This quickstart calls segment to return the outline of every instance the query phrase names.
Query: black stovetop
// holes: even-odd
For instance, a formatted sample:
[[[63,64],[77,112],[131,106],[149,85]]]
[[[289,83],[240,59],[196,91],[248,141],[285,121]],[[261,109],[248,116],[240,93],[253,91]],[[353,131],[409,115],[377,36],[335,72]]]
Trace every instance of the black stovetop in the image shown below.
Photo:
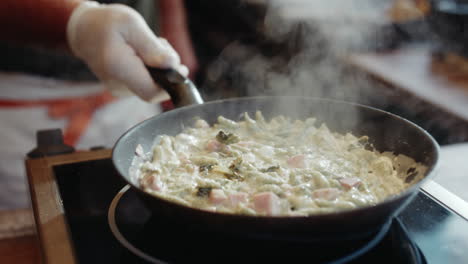
[[[155,229],[154,220],[158,216],[151,215],[129,190],[121,197],[116,210],[116,222],[121,233],[138,249],[154,258],[170,262],[186,263],[211,262],[221,263],[226,262],[244,263],[249,262],[280,262],[295,263],[300,262],[315,263],[321,258],[326,264],[333,260],[342,260],[354,254],[350,253],[337,256],[330,255],[330,252],[312,252],[302,245],[297,246],[285,245],[266,245],[265,241],[241,242],[226,238],[209,238],[204,233],[172,226],[168,223],[162,223]],[[108,221],[108,213],[110,204],[125,184],[117,175],[110,159],[99,160],[56,166],[54,171],[63,202],[76,257],[79,263],[146,263],[121,244],[111,231]],[[468,221],[436,202],[421,191],[412,203],[390,223],[388,232],[383,232],[381,238],[369,242],[377,245],[349,263],[465,263],[468,259],[468,252],[461,249],[468,248]],[[210,254],[210,250],[232,248],[232,254],[223,259],[218,258],[225,253]],[[260,251],[250,250],[250,255],[260,252],[262,257],[245,258],[244,249],[257,246]],[[368,244],[364,243],[355,247],[364,250]],[[288,253],[295,256],[290,258],[284,256]],[[240,247],[241,244],[250,245],[244,248]],[[278,253],[281,248],[285,254]]]

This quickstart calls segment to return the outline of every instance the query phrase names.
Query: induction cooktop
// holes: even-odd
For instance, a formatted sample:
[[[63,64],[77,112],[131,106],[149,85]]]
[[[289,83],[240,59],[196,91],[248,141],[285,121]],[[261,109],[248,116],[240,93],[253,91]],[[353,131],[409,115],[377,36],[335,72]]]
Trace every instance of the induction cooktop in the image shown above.
[[[468,221],[458,214],[434,199],[423,190],[419,192],[416,198],[395,218],[390,221],[372,238],[361,244],[353,246],[353,250],[348,251],[341,249],[339,255],[329,251],[314,252],[304,244],[273,244],[266,241],[237,240],[229,237],[219,237],[214,234],[207,234],[200,230],[188,230],[170,223],[158,221],[158,216],[146,209],[133,193],[118,176],[109,158],[99,159],[53,166],[53,171],[59,191],[70,238],[77,263],[246,263],[279,262],[296,263],[300,262],[315,263],[466,263],[468,259]]]

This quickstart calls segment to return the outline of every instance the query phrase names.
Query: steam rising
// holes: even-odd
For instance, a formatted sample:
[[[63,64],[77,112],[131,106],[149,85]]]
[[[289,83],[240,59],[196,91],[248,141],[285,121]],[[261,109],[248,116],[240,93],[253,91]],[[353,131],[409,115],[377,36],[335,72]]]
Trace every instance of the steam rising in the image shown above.
[[[233,96],[243,95],[247,96],[262,95],[300,95],[331,98],[368,103],[370,99],[370,92],[375,91],[375,84],[368,81],[366,77],[350,70],[349,66],[343,62],[348,54],[357,51],[366,50],[378,45],[373,38],[380,27],[386,22],[385,13],[391,1],[361,0],[293,0],[284,1],[280,0],[260,1],[267,5],[267,14],[262,25],[265,36],[270,42],[279,44],[279,51],[266,52],[260,48],[243,43],[239,41],[230,44],[222,53],[220,57],[208,70],[209,74],[207,82],[213,86],[213,91],[227,82],[237,90],[237,94],[231,91]]]
[[[332,53],[338,54],[351,48],[365,47],[370,33],[379,26],[388,22],[385,12],[389,6],[383,3],[387,1],[365,0],[329,0],[325,1],[321,0],[302,0],[282,1],[274,0],[270,6],[270,11],[266,19],[267,28],[273,32],[279,28],[277,23],[281,20],[292,23],[300,21],[304,21],[317,28],[320,33],[322,38],[331,46]],[[311,39],[319,37],[313,35],[304,41],[310,43]]]

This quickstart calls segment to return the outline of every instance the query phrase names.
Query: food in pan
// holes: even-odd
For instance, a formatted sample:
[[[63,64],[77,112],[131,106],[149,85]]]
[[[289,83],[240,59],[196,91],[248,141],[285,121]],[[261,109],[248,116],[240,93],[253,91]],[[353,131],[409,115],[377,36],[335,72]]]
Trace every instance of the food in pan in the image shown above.
[[[375,151],[366,136],[357,137],[349,133],[341,134],[330,131],[326,124],[317,124],[316,119],[295,120],[282,116],[275,117],[268,121],[262,116],[261,112],[257,112],[254,119],[245,113],[242,120],[237,122],[220,116],[215,124],[211,125],[199,118],[194,125],[176,136],[164,135],[158,136],[150,155],[144,154],[140,145],[135,152],[141,161],[136,174],[138,185],[149,193],[167,200],[191,207],[217,212],[253,215],[284,216],[301,216],[324,213],[328,213],[374,205],[405,190],[408,186],[420,180],[424,175],[426,168],[408,157]]]

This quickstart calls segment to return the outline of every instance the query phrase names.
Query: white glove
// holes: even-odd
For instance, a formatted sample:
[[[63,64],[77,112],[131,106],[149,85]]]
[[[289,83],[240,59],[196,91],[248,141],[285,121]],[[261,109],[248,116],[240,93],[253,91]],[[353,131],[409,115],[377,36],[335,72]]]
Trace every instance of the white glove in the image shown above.
[[[73,11],[67,26],[67,33],[68,43],[73,53],[85,62],[101,81],[115,94],[129,89],[145,101],[153,101],[162,94],[162,90],[155,84],[144,65],[160,68],[173,68],[179,71],[182,75],[187,76],[188,68],[180,64],[180,57],[172,47],[165,39],[156,37],[141,16],[134,10],[124,5],[116,4],[105,5],[92,1],[84,1]]]

